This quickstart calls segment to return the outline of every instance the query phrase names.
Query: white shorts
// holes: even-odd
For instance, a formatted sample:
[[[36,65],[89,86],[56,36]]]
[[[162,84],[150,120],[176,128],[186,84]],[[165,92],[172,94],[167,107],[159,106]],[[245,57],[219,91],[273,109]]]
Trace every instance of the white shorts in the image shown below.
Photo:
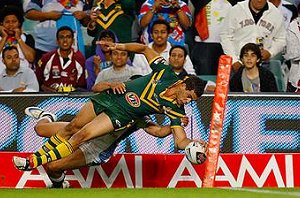
[[[102,164],[107,162],[110,158],[114,152],[120,140],[120,135],[121,137],[122,133],[114,132],[110,133],[100,137],[95,138],[91,140],[80,145],[79,148],[83,153],[85,157],[86,165],[90,166]]]
[[[122,130],[111,132],[107,134],[93,139],[80,145],[79,148],[83,153],[85,157],[86,165],[90,166],[102,164],[107,162],[110,158],[114,152],[119,142],[126,137],[127,137],[136,130],[137,130],[136,125],[139,128],[144,128],[149,123],[150,119],[151,118],[145,117],[142,118],[144,119],[139,119],[136,123],[135,127],[131,128],[127,128]]]

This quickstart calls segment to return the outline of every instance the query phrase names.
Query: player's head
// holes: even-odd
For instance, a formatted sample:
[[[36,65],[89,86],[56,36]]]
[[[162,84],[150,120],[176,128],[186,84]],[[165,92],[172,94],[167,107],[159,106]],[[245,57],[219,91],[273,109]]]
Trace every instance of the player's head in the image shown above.
[[[166,21],[162,20],[158,20],[153,22],[151,29],[151,34],[153,41],[154,45],[160,46],[168,44],[167,43],[167,42],[170,30],[170,26],[169,25]]]
[[[185,60],[186,62],[187,51],[185,47],[178,45],[176,45],[171,48],[169,52],[169,64],[173,69],[176,72],[182,72],[184,66]]]
[[[57,31],[56,35],[57,43],[60,49],[61,50],[65,50],[67,51],[71,49],[74,41],[74,33],[72,29],[70,27],[66,26],[61,26]]]
[[[198,100],[203,93],[206,85],[206,82],[194,75],[190,75],[192,76],[187,76],[178,86],[178,88],[176,94],[176,99],[178,104],[180,105],[185,104],[193,100]]]
[[[245,67],[246,68],[250,69],[258,65],[261,61],[261,51],[258,45],[257,45],[253,43],[246,43],[242,48],[240,52],[240,59]]]

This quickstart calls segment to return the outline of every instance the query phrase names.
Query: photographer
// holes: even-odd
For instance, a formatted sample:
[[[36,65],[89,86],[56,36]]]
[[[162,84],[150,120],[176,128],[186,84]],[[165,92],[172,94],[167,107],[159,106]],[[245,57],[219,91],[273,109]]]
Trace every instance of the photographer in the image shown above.
[[[171,28],[170,34],[168,40],[172,45],[179,45],[183,46],[185,42],[185,36],[184,31],[191,26],[192,20],[192,16],[190,11],[187,5],[184,1],[180,0],[146,0],[142,6],[140,11],[140,15],[138,17],[140,25],[144,29],[143,33],[141,37],[141,41],[147,44],[152,41],[151,35],[151,31],[152,23],[157,20],[164,20],[168,22]]]

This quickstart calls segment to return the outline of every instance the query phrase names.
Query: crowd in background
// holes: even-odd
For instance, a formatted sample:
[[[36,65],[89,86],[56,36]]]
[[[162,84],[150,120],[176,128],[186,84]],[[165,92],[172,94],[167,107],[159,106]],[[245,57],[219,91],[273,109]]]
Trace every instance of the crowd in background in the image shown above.
[[[212,0],[78,0],[0,0],[0,92],[53,92],[92,91],[102,86],[109,86],[109,83],[128,81],[132,76],[146,75],[152,72],[144,56],[139,54],[132,54],[118,50],[110,51],[108,46],[102,45],[100,41],[107,41],[123,43],[128,42],[138,42],[146,44],[164,58],[181,78],[187,75],[197,75],[201,77],[213,77],[217,75],[219,58],[223,53],[232,57],[232,71],[230,83],[230,92],[300,92],[300,7],[298,1],[288,0]],[[213,80],[209,80],[208,85],[214,85]]]

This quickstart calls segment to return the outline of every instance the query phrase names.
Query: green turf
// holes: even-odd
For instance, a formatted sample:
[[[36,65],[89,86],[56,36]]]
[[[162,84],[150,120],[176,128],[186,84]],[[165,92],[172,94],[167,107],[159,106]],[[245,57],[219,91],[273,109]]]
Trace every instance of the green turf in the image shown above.
[[[57,198],[104,198],[111,197],[122,198],[126,197],[149,198],[175,198],[179,197],[186,198],[194,198],[198,197],[201,198],[285,198],[300,197],[300,189],[293,189],[291,188],[287,189],[281,188],[283,189],[274,188],[270,189],[260,188],[241,188],[227,189],[213,188],[207,189],[185,188],[169,189],[155,188],[151,188],[145,189],[146,188],[142,189],[0,189],[0,196],[4,198],[31,198],[35,197],[42,198],[52,197]]]

